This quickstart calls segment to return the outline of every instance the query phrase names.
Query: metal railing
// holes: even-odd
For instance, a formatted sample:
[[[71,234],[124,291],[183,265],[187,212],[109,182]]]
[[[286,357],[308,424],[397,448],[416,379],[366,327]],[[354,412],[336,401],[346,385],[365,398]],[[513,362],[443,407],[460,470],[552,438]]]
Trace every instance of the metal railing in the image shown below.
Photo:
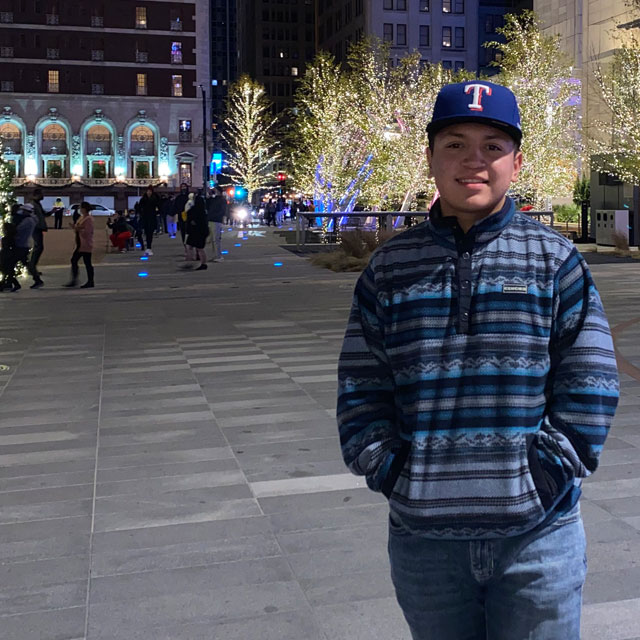
[[[362,228],[362,224],[348,224],[349,219],[364,220],[370,218],[377,218],[377,223],[386,229],[393,229],[394,218],[401,217],[427,217],[429,212],[421,211],[393,212],[384,211],[372,212],[365,212],[359,211],[350,213],[340,212],[331,213],[315,212],[298,212],[296,219],[296,248],[298,249],[306,244],[306,233],[310,227],[303,229],[302,219],[306,217],[307,221],[317,218],[329,218],[334,220],[334,230],[328,233],[331,240],[331,235],[335,233],[335,228],[338,223],[340,218],[347,218],[347,224],[341,225],[340,228],[346,230],[353,228]],[[331,241],[326,244],[333,244]]]

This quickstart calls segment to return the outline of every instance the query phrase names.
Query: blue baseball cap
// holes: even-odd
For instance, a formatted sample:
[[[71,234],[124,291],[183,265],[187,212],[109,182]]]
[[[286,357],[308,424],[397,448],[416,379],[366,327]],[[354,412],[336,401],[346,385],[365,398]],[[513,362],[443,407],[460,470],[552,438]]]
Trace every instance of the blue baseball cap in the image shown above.
[[[430,141],[440,130],[450,125],[467,122],[472,122],[488,125],[499,129],[510,135],[519,145],[522,139],[522,134],[519,109],[516,98],[512,91],[504,86],[485,81],[474,80],[465,82],[445,85],[440,91],[435,102],[432,119],[427,128]]]

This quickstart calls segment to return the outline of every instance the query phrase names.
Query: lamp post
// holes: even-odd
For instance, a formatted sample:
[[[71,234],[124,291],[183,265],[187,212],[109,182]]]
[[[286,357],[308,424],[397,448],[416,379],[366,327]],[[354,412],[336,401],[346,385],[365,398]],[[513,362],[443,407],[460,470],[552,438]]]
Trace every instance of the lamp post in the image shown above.
[[[208,173],[207,170],[207,128],[206,105],[206,91],[203,84],[199,85],[202,92],[202,115],[203,149],[203,174],[202,172],[203,180],[203,198],[206,194]]]

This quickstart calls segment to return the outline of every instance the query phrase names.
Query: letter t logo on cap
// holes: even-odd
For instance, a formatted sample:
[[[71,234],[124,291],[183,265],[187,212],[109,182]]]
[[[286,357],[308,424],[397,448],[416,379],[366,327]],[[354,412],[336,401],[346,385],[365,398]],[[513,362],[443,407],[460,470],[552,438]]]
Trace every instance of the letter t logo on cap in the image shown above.
[[[483,91],[489,96],[493,93],[491,87],[483,84],[472,83],[465,86],[465,93],[468,94],[473,90],[473,102],[468,105],[469,109],[476,111],[483,111],[483,108],[481,104],[482,99]]]

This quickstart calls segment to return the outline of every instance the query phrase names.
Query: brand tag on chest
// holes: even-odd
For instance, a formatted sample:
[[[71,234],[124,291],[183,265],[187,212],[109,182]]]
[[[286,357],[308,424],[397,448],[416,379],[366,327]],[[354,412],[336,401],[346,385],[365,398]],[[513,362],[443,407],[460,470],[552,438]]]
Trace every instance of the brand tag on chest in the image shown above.
[[[526,285],[512,284],[506,283],[502,285],[502,293],[524,293],[524,294],[528,293],[528,289]]]

